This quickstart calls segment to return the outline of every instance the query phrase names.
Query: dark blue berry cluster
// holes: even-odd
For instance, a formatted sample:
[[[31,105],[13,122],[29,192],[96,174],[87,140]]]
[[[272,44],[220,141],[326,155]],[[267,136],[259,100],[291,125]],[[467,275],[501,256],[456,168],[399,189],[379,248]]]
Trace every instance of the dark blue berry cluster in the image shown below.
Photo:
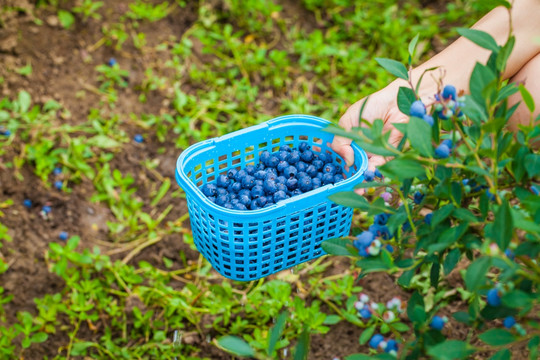
[[[272,153],[265,151],[261,153],[258,165],[248,165],[242,170],[231,169],[225,174],[219,175],[215,182],[203,184],[200,188],[203,194],[211,201],[218,205],[229,209],[242,210],[255,210],[270,206],[281,201],[310,191],[325,185],[338,183],[344,179],[342,167],[334,162],[333,155],[326,153],[315,153],[307,142],[301,142],[297,149],[285,145],[280,147],[279,151]]]

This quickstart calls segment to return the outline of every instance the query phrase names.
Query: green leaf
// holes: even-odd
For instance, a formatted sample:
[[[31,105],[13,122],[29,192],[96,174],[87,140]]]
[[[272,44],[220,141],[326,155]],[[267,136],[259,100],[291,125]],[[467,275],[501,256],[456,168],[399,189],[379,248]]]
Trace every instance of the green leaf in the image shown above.
[[[533,113],[535,109],[535,105],[534,100],[532,96],[529,91],[525,88],[523,84],[519,84],[519,90],[526,105],[530,112]]]
[[[460,28],[456,31],[461,35],[468,39],[474,43],[484,48],[492,51],[496,53],[499,51],[499,46],[491,35],[485,32],[478,30],[466,28]]]
[[[340,322],[342,318],[340,316],[336,315],[327,315],[323,323],[323,325],[334,325]]]
[[[218,340],[218,344],[225,350],[235,355],[245,357],[253,357],[255,354],[255,350],[244,340],[238,337],[234,336],[228,336],[223,337]]]
[[[359,195],[353,191],[349,191],[345,192],[340,192],[329,196],[328,198],[332,201],[336,203],[347,207],[356,208],[367,211],[369,208],[369,204],[364,197]]]
[[[443,267],[444,271],[444,275],[448,275],[455,267],[459,261],[459,260],[461,256],[461,251],[457,248],[455,248],[450,251],[449,251],[444,260]]]
[[[383,58],[375,58],[379,65],[396,77],[401,78],[405,80],[409,80],[408,72],[405,66],[401,63],[395,60]]]
[[[18,95],[18,97],[19,111],[22,113],[26,113],[30,107],[31,101],[31,97],[29,93],[24,90],[21,90]]]
[[[270,331],[269,342],[267,350],[267,355],[271,356],[279,339],[281,336],[285,327],[286,320],[289,315],[287,311],[282,311],[278,317],[275,324]]]
[[[468,268],[464,278],[466,286],[469,291],[476,291],[484,284],[486,280],[485,276],[488,270],[491,265],[491,257],[480,257],[473,262]]]
[[[488,330],[478,336],[484,342],[489,345],[493,345],[500,346],[504,345],[509,344],[515,341],[515,336],[508,331],[503,329],[494,328]]]
[[[415,93],[413,90],[407,87],[400,87],[398,91],[397,99],[398,107],[401,112],[406,115],[410,115],[410,108],[413,102],[417,100]]]
[[[345,360],[373,360],[373,356],[369,355],[361,354],[352,354],[345,357]]]
[[[383,174],[391,178],[397,179],[403,181],[409,178],[419,177],[425,175],[425,170],[423,166],[417,161],[413,159],[406,158],[400,157],[402,158],[396,158],[384,164],[379,169]]]
[[[529,358],[530,360],[534,360],[538,359],[538,346],[540,343],[540,337],[537,335],[536,335],[528,342],[527,347],[529,350]]]
[[[520,290],[513,290],[503,295],[501,300],[503,304],[511,308],[521,308],[530,306],[532,302],[532,299],[530,295]]]
[[[309,343],[310,337],[308,329],[304,329],[300,335],[297,345],[295,349],[294,358],[294,360],[306,360],[309,352]]]
[[[429,348],[427,353],[433,357],[433,359],[440,360],[448,360],[463,359],[467,357],[471,354],[475,352],[475,349],[470,345],[462,341],[454,340],[448,340],[438,344]]]
[[[540,154],[529,154],[525,156],[525,168],[530,178],[532,178],[540,174]]]
[[[71,351],[71,355],[79,356],[82,355],[86,355],[86,350],[90,347],[95,346],[97,345],[93,342],[78,342],[74,343]]]
[[[452,213],[455,208],[453,204],[448,204],[444,206],[433,212],[432,222],[432,228],[433,228],[440,223],[446,219]]]
[[[393,323],[392,322],[391,327],[399,332],[406,332],[410,330],[409,326],[404,323],[400,322],[396,322],[398,323]]]
[[[508,40],[507,42],[501,49],[497,56],[496,61],[496,67],[500,72],[504,72],[504,70],[506,67],[508,58],[509,58],[514,47],[515,43],[515,36],[511,36]]]
[[[503,349],[494,354],[490,359],[491,360],[510,360],[511,358],[511,352],[507,349]]]
[[[96,147],[107,149],[119,147],[121,144],[117,141],[105,135],[97,135],[87,140],[86,143],[87,144],[91,146],[98,146]]]
[[[483,122],[487,121],[488,117],[486,112],[484,108],[478,104],[478,102],[471,96],[466,95],[464,103],[466,105],[462,109],[463,113],[478,125]]]
[[[75,21],[75,17],[69,12],[64,10],[59,10],[58,13],[58,17],[59,21],[64,28],[68,29],[72,26]]]
[[[351,256],[356,255],[351,253],[348,248],[352,243],[349,239],[336,238],[334,239],[330,239],[322,242],[321,245],[322,249],[327,253],[332,255],[343,256]]]
[[[493,227],[492,235],[495,241],[501,249],[506,249],[511,241],[513,233],[513,220],[511,211],[507,200],[503,198],[502,204],[496,212]]]
[[[407,135],[412,147],[417,150],[422,155],[427,157],[431,157],[434,155],[433,146],[431,141],[431,137],[432,129],[430,125],[422,119],[415,117],[411,117],[409,121],[408,126]]]
[[[356,262],[356,266],[360,267],[362,271],[363,274],[367,273],[387,270],[391,268],[386,262],[379,258],[365,258],[361,259]]]
[[[419,37],[419,34],[417,34],[411,41],[408,46],[408,52],[411,57],[413,57]]]
[[[47,340],[48,338],[48,334],[43,332],[39,332],[37,333],[32,335],[31,340],[32,343],[41,343]]]
[[[376,329],[376,327],[375,325],[371,325],[371,326],[365,329],[362,333],[359,338],[359,341],[360,345],[363,345],[367,343],[374,333]]]

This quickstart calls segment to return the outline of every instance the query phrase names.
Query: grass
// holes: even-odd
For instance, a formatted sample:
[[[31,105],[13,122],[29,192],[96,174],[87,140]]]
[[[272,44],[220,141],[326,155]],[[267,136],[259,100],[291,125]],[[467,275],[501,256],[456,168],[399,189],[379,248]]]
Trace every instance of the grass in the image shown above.
[[[145,142],[156,144],[158,153],[164,153],[168,147],[175,147],[175,153],[198,141],[244,128],[285,113],[306,113],[337,121],[348,105],[385,85],[392,78],[376,64],[374,57],[407,58],[405,45],[419,32],[421,44],[418,58],[425,59],[433,53],[432,39],[446,43],[457,35],[448,25],[470,26],[485,10],[477,1],[454,1],[438,11],[422,7],[419,2],[324,0],[303,0],[291,9],[271,0],[226,0],[221,3],[199,1],[196,7],[180,0],[154,4],[143,0],[129,0],[126,15],[111,16],[101,2],[83,1],[73,8],[72,3],[59,0],[40,0],[33,10],[38,25],[50,14],[58,15],[65,32],[76,37],[75,25],[99,24],[99,38],[90,51],[103,47],[121,56],[113,67],[90,60],[94,76],[77,93],[81,101],[92,101],[87,117],[73,120],[69,109],[57,101],[40,102],[33,99],[28,88],[0,100],[0,125],[13,133],[0,139],[1,170],[11,172],[19,182],[36,175],[51,192],[55,178],[50,174],[57,165],[63,168],[64,195],[85,184],[92,184],[87,199],[109,210],[113,217],[108,223],[108,241],[89,250],[76,235],[64,244],[52,241],[45,257],[47,269],[64,281],[61,290],[36,298],[32,311],[17,311],[16,320],[7,320],[5,308],[14,299],[0,287],[0,352],[3,358],[20,358],[52,339],[61,339],[61,346],[48,358],[65,359],[81,356],[104,359],[196,359],[207,356],[201,349],[205,342],[172,342],[173,335],[210,337],[205,348],[217,346],[215,339],[226,334],[241,336],[256,350],[266,349],[272,321],[284,310],[289,311],[288,325],[270,356],[283,358],[307,325],[312,334],[323,334],[341,320],[363,327],[351,305],[360,289],[349,269],[338,275],[327,275],[336,260],[320,259],[279,275],[276,279],[245,284],[228,281],[216,275],[202,257],[188,262],[185,252],[178,253],[179,264],[163,256],[161,263],[133,262],[134,257],[170,235],[194,249],[186,215],[172,219],[171,210],[184,196],[167,174],[161,173],[152,158],[145,159],[131,171],[122,173],[116,160],[132,149],[133,131],[145,134]],[[196,10],[196,20],[183,34],[173,33],[157,42],[151,42],[152,25],[165,22],[168,16]],[[137,82],[130,78],[129,58],[151,58],[143,63],[142,75]],[[10,270],[12,254],[0,252],[0,275]],[[142,111],[125,111],[129,88]],[[160,113],[147,104],[157,97],[167,104]],[[9,231],[0,218],[0,237],[9,247]],[[31,80],[36,74],[30,69],[10,69]],[[3,195],[0,206],[3,211],[14,206],[9,196]],[[5,8],[6,14],[27,9]]]

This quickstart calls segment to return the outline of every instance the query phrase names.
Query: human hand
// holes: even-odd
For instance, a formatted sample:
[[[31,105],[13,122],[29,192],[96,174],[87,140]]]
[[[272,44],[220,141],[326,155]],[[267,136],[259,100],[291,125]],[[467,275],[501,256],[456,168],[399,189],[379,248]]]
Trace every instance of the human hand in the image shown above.
[[[398,145],[403,135],[392,125],[396,123],[403,123],[408,121],[408,116],[399,111],[397,104],[397,92],[399,87],[397,83],[393,83],[366,98],[358,101],[348,108],[339,121],[339,125],[349,132],[354,127],[359,127],[360,111],[364,102],[367,101],[362,114],[362,118],[372,123],[375,119],[380,119],[384,121],[383,131],[390,131],[389,143],[394,146]],[[331,146],[333,150],[343,158],[348,166],[354,164],[354,152],[350,145],[352,139],[336,136],[333,141]],[[373,171],[379,166],[383,164],[387,161],[384,157],[368,153],[368,169]]]

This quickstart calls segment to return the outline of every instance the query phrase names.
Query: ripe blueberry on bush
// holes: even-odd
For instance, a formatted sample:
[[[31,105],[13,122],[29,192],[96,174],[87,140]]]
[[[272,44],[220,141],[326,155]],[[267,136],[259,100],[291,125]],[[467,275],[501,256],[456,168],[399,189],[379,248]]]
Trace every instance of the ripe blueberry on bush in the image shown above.
[[[496,307],[501,305],[501,298],[498,289],[494,288],[493,288],[489,290],[487,294],[487,303],[491,306]]]
[[[133,139],[137,143],[142,143],[144,140],[143,136],[140,134],[136,134]]]
[[[436,314],[432,319],[429,326],[434,329],[440,331],[442,330],[445,324],[445,319],[444,319]]]
[[[515,317],[509,316],[503,320],[503,323],[504,327],[509,329],[513,327],[516,323]]]
[[[301,142],[297,149],[284,145],[280,147],[278,152],[273,153],[264,150],[259,157],[260,162],[256,165],[250,164],[241,169],[229,169],[226,174],[219,174],[215,182],[205,184],[200,187],[201,192],[211,201],[224,208],[241,210],[245,209],[254,210],[270,206],[275,203],[316,189],[324,185],[337,183],[344,180],[343,169],[339,164],[334,164],[332,155],[328,153],[315,154],[308,142]],[[376,176],[377,172],[371,175]]]
[[[384,339],[383,335],[379,334],[374,334],[376,335],[373,335],[369,342],[369,346],[372,348],[377,349],[379,345]]]
[[[30,199],[26,199],[23,201],[23,205],[27,208],[31,208],[32,206],[32,201]]]
[[[440,144],[440,145],[436,147],[435,152],[436,156],[443,159],[446,158],[448,158],[450,155],[450,148],[445,144]]]
[[[64,241],[68,239],[68,233],[64,231],[62,231],[61,233],[60,231],[59,238],[59,239]]]
[[[431,126],[435,125],[434,124],[434,118],[430,115],[427,114],[423,116],[423,120]]]
[[[443,89],[442,95],[443,99],[448,100],[448,99],[453,100],[455,101],[457,98],[457,92],[456,88],[452,85],[446,85]]]
[[[410,111],[410,115],[413,116],[421,118],[423,118],[426,113],[426,108],[424,104],[420,100],[416,100],[411,104]]]

